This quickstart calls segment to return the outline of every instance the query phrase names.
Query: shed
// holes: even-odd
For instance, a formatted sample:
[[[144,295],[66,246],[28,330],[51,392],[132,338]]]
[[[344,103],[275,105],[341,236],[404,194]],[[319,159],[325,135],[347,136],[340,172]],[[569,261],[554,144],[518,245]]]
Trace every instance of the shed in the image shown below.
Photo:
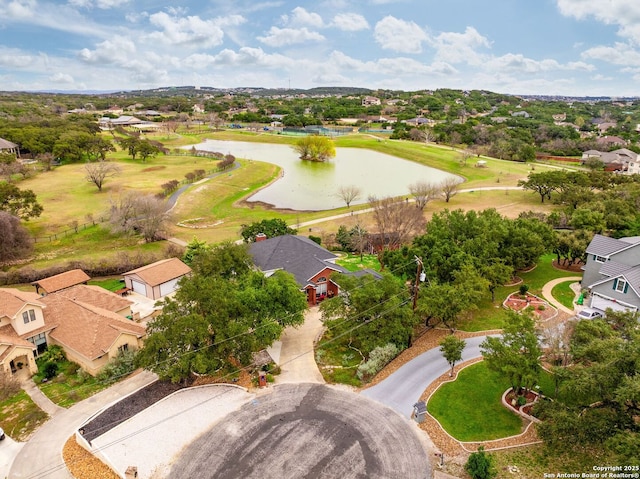
[[[134,292],[155,300],[172,293],[177,289],[179,280],[184,276],[192,272],[190,267],[177,258],[171,258],[162,260],[134,270],[124,273],[125,286]]]

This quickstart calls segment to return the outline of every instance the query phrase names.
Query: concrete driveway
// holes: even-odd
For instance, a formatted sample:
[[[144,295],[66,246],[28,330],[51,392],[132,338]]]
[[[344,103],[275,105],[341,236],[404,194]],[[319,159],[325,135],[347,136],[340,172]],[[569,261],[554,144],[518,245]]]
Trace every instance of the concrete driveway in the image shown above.
[[[440,376],[451,369],[438,347],[424,353],[405,364],[387,378],[376,385],[362,391],[362,395],[388,406],[407,418],[411,415],[413,407],[427,387]],[[466,339],[466,345],[462,355],[464,362],[481,356],[480,345],[487,336],[480,336]]]

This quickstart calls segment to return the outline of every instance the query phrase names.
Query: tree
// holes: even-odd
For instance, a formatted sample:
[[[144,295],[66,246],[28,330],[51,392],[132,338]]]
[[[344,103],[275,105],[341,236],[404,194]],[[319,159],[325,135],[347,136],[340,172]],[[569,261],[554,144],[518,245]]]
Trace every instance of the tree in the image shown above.
[[[539,343],[538,337],[536,333],[534,320],[528,314],[520,314],[512,311],[508,314],[502,337],[488,337],[481,345],[482,355],[489,368],[500,373],[508,379],[514,392],[519,395],[523,389],[530,389],[536,384],[541,368],[539,361],[542,352]]]
[[[422,180],[409,185],[409,190],[415,201],[416,207],[423,211],[429,201],[439,196],[441,192],[438,185]]]
[[[523,188],[537,192],[541,198],[541,203],[544,203],[545,198],[550,199],[553,191],[557,191],[559,187],[566,184],[566,172],[559,170],[554,170],[537,173],[530,173],[527,180],[520,180],[517,185]]]
[[[460,339],[453,335],[447,335],[440,343],[440,350],[450,366],[451,366],[450,377],[453,375],[455,364],[462,359],[462,352],[466,344],[464,340]]]
[[[346,186],[340,186],[337,191],[337,196],[345,202],[347,207],[349,208],[351,203],[356,200],[360,198],[362,191],[358,186],[354,185],[348,185]]]
[[[298,230],[288,227],[284,220],[277,218],[267,219],[252,223],[248,225],[242,225],[241,234],[245,243],[254,242],[258,234],[263,234],[268,238],[285,235],[296,235]]]
[[[119,174],[121,170],[117,164],[107,161],[99,160],[101,161],[87,163],[85,166],[86,177],[87,181],[95,184],[100,192],[101,191],[106,178],[113,177]]]
[[[318,135],[311,135],[300,138],[292,148],[300,155],[301,160],[319,161],[322,162],[334,157],[336,153],[335,148],[331,139],[327,137]]]
[[[194,237],[187,245],[184,253],[182,259],[185,264],[192,266],[197,257],[209,251],[212,247],[205,241],[201,241]]]
[[[97,160],[106,161],[106,154],[111,151],[115,151],[115,147],[113,146],[112,142],[100,136],[94,136],[87,144],[86,149],[87,157],[91,160]]]
[[[457,194],[459,185],[461,181],[455,177],[448,177],[441,182],[439,186],[439,190],[441,191],[446,203],[448,203],[452,197]]]
[[[404,201],[396,201],[394,198],[388,197],[380,199],[374,196],[370,196],[368,200],[370,206],[373,210],[373,218],[378,232],[377,234],[376,247],[380,252],[386,249],[395,249],[408,242],[413,235],[424,227],[425,220],[422,211],[410,205]]]
[[[495,467],[493,455],[485,453],[484,446],[480,446],[477,452],[471,453],[464,467],[465,471],[474,479],[494,479],[497,475],[497,471]]]
[[[166,202],[152,195],[141,195],[131,192],[111,201],[110,212],[110,223],[114,231],[130,234],[138,233],[142,235],[146,242],[151,242],[162,238],[165,232],[167,222],[169,221],[169,215],[170,205]]]
[[[136,147],[136,151],[140,156],[140,157],[144,163],[149,157],[153,157],[161,152],[160,148],[147,140],[142,140]]]
[[[371,275],[360,276],[334,274],[330,279],[339,285],[341,293],[333,298],[323,301],[320,306],[324,322],[333,337],[340,336],[345,344],[349,344],[368,355],[374,348],[393,343],[401,350],[410,345],[413,329],[416,324],[416,319],[411,310],[408,291],[402,281],[388,274],[383,274],[382,278],[378,279]]]
[[[38,217],[41,213],[43,208],[37,201],[35,193],[31,190],[21,190],[16,186],[12,184],[4,182],[0,182],[0,211],[4,211],[10,214],[25,220],[34,217]]]
[[[137,364],[156,373],[163,379],[169,379],[174,382],[185,381],[194,375],[213,374],[223,374],[251,364],[253,353],[271,345],[279,337],[286,326],[303,324],[306,301],[293,277],[288,273],[280,271],[269,277],[249,267],[251,260],[244,245],[225,244],[205,252],[195,258],[193,275],[181,279],[180,286],[173,299],[166,300],[161,314],[149,322],[147,329],[148,336],[136,359]],[[207,267],[207,264],[224,266],[223,270]],[[230,269],[234,274],[225,274]]]
[[[127,137],[121,138],[117,141],[123,149],[127,150],[132,159],[135,160],[138,153],[138,147],[141,141],[138,137],[134,136]]]
[[[24,257],[32,251],[32,240],[27,230],[20,223],[20,219],[4,211],[0,211],[0,262],[10,261]]]

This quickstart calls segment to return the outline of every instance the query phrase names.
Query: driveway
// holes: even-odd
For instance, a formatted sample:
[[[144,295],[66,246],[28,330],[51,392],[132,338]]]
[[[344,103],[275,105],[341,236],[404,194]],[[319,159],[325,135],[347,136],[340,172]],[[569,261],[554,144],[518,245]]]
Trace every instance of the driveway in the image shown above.
[[[72,407],[56,414],[37,430],[28,442],[24,443],[13,462],[8,477],[12,479],[33,479],[37,478],[60,479],[72,479],[62,458],[62,449],[68,438],[75,433],[76,428],[88,418],[104,407],[156,380],[155,374],[143,371],[93,396],[78,403]]]
[[[379,402],[393,409],[404,417],[410,417],[413,410],[413,406],[431,383],[451,368],[437,347],[424,353],[405,364],[387,378],[376,385],[361,392],[362,395]],[[462,362],[482,356],[479,345],[487,336],[480,336],[466,339],[466,344],[462,356]]]

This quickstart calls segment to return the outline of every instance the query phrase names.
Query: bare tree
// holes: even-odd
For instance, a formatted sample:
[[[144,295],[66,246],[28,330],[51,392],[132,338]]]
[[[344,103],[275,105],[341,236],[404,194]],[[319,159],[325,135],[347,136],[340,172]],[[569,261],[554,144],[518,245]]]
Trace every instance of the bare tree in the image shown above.
[[[448,203],[452,197],[454,197],[457,193],[460,182],[459,178],[453,177],[449,177],[445,179],[440,183],[440,189],[445,200]]]
[[[113,231],[131,234],[138,233],[142,235],[146,242],[151,242],[163,238],[166,231],[166,226],[170,218],[169,213],[170,206],[167,202],[152,195],[140,195],[134,192],[130,192],[111,201],[110,217],[110,221]]]
[[[409,190],[411,194],[415,199],[416,207],[423,211],[429,201],[438,197],[441,193],[439,185],[423,180],[409,185]]]
[[[14,216],[9,213],[4,211],[0,211],[0,262],[13,260],[24,257],[32,251],[32,240],[28,230],[21,225],[18,217]]]
[[[463,149],[460,153],[460,163],[462,166],[466,166],[469,159],[474,156],[473,152],[467,149]]]
[[[368,200],[370,205],[373,210],[373,216],[377,230],[377,235],[369,237],[374,240],[376,249],[380,252],[385,249],[396,249],[410,240],[413,235],[424,228],[425,220],[421,210],[416,208],[404,201],[397,201],[393,198],[389,197],[379,199],[374,196],[370,196]]]
[[[0,371],[0,401],[3,401],[17,394],[21,391],[21,386],[19,381],[16,377],[11,374],[4,371]]]
[[[349,208],[351,203],[356,200],[360,198],[362,193],[361,189],[355,185],[347,185],[345,186],[340,186],[337,191],[337,196],[345,202],[347,207]]]
[[[102,190],[103,184],[107,178],[118,175],[121,171],[120,167],[116,164],[108,161],[101,161],[87,163],[85,166],[86,177],[87,181],[95,184],[100,192]]]

